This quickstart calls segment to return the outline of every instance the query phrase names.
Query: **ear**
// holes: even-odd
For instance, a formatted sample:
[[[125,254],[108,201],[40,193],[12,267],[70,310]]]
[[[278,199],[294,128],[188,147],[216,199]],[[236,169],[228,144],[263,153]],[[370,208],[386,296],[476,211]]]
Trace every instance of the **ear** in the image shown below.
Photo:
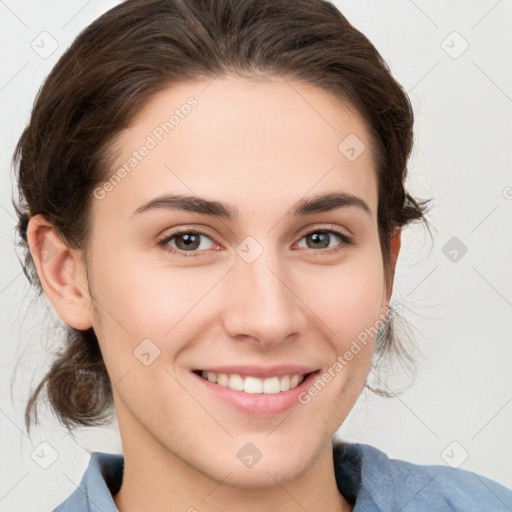
[[[85,265],[82,261],[80,252],[69,248],[62,240],[53,227],[41,214],[30,218],[27,228],[27,239],[43,290],[50,301],[59,317],[69,326],[79,330],[85,330],[92,327],[90,308],[92,301],[89,293]]]
[[[384,290],[382,304],[383,312],[381,313],[386,314],[389,307],[389,303],[392,295],[395,272],[396,266],[401,245],[401,228],[397,227],[394,232],[390,241],[389,270],[389,275],[386,283],[386,277],[384,283]]]

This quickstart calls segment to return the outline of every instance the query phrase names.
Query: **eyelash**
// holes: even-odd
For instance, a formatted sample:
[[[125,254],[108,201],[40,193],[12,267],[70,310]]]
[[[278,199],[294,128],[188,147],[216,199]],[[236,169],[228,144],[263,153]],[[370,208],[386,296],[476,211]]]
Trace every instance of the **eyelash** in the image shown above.
[[[172,248],[167,245],[173,238],[186,234],[195,234],[204,236],[216,243],[209,234],[199,229],[193,228],[195,229],[185,229],[174,232],[157,241],[157,245],[161,247],[168,252],[178,254],[184,257],[199,257],[203,251],[185,251]],[[327,233],[336,235],[343,241],[337,246],[325,249],[316,250],[314,249],[309,249],[310,251],[331,254],[342,250],[342,246],[350,245],[354,243],[352,239],[342,232],[327,226],[320,226],[320,227],[304,233],[299,240],[299,241],[308,235],[315,233]]]

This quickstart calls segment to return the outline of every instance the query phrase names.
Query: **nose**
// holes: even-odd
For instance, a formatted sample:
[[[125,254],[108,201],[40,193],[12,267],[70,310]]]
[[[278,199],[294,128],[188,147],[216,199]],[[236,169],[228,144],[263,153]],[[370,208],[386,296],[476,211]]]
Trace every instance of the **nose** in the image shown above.
[[[236,258],[233,269],[228,275],[225,285],[228,298],[224,312],[224,326],[227,332],[234,338],[257,343],[263,346],[272,346],[296,336],[306,328],[306,312],[307,308],[293,279],[292,275],[276,255],[271,255],[269,250],[265,250],[256,260],[249,263],[241,257]]]

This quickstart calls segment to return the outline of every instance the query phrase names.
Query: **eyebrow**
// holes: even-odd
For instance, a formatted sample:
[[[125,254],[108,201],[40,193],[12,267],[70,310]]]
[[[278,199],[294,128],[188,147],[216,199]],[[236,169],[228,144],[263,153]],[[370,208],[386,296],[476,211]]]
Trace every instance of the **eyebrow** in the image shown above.
[[[155,198],[144,204],[138,208],[132,213],[131,218],[148,211],[160,209],[179,210],[204,214],[233,221],[238,218],[238,212],[237,208],[231,205],[197,196],[183,195],[163,195]],[[345,207],[355,207],[372,216],[372,211],[366,202],[361,198],[349,193],[340,192],[320,195],[312,198],[299,200],[292,208],[292,216],[303,216],[318,213],[323,213],[339,209]]]

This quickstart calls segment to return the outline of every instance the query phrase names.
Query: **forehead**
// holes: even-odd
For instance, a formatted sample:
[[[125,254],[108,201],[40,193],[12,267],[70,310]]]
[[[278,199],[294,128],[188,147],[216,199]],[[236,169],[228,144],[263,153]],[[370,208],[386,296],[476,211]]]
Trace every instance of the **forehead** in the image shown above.
[[[101,206],[106,209],[109,203],[126,218],[144,201],[163,193],[196,194],[238,203],[242,214],[245,206],[252,211],[259,206],[259,215],[284,207],[302,197],[336,190],[365,196],[367,202],[377,204],[377,186],[371,143],[364,121],[352,108],[321,89],[311,85],[278,78],[246,78],[223,76],[217,78],[174,85],[153,96],[133,120],[129,128],[120,133],[114,144],[116,159],[105,179],[115,178]]]

